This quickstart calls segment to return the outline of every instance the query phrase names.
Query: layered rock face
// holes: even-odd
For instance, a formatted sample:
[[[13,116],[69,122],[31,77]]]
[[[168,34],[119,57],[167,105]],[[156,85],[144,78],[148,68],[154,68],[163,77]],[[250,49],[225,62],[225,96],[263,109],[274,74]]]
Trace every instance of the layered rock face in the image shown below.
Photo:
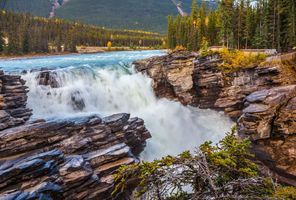
[[[154,88],[158,96],[180,101],[185,105],[190,105],[224,111],[229,116],[238,124],[240,137],[250,137],[254,145],[254,152],[264,163],[267,166],[275,172],[276,177],[289,184],[296,185],[296,146],[295,139],[296,135],[294,122],[296,117],[295,112],[296,103],[295,96],[296,73],[293,68],[284,64],[282,59],[276,58],[279,62],[272,61],[261,66],[255,66],[251,68],[245,68],[232,72],[225,72],[220,69],[219,65],[222,61],[217,53],[206,57],[200,57],[192,53],[186,52],[175,52],[165,56],[152,58],[135,62],[135,66],[138,71],[148,74],[154,80]],[[177,76],[170,71],[186,71],[191,73],[182,73]],[[179,95],[179,88],[187,88],[181,92],[186,93],[186,97]],[[178,80],[178,85],[170,83],[170,80]],[[288,57],[295,58],[294,54]]]
[[[116,114],[108,117],[102,118],[96,115],[69,119],[48,121],[42,120],[28,121],[32,111],[26,108],[27,93],[27,89],[19,76],[5,75],[1,72],[1,109],[0,154],[0,199],[103,199],[123,199],[126,194],[111,195],[114,188],[113,181],[113,176],[115,172],[120,166],[138,162],[137,156],[142,152],[146,144],[145,140],[151,137],[144,125],[144,120],[137,118],[130,118],[130,114]],[[131,180],[131,191],[135,183]]]
[[[193,61],[196,56],[188,52],[183,51],[178,54],[169,54],[168,56],[164,56],[147,59],[134,62],[136,69],[141,72],[146,73],[155,81],[153,85],[155,92],[158,97],[164,97],[182,102],[184,104],[189,104],[194,102],[193,95],[194,92],[193,87],[193,80],[192,78],[194,70],[194,66]]]
[[[243,110],[243,114],[238,121],[240,136],[248,137],[254,142],[253,146],[253,150],[263,163],[270,167],[274,171],[282,177],[276,176],[280,180],[292,185],[296,185],[296,85],[288,85],[290,86],[273,87],[275,88],[265,90],[257,91],[248,96],[245,103],[247,107]]]
[[[136,118],[129,118],[129,114],[118,114],[102,119],[97,116],[79,118],[69,120],[46,122],[42,121],[5,130],[0,133],[0,160],[1,164],[0,171],[0,184],[1,198],[12,199],[42,199],[41,197],[47,196],[53,199],[111,199],[111,195],[113,188],[113,175],[116,169],[122,165],[138,162],[137,158],[134,156],[141,152],[145,146],[145,140],[151,137],[149,133],[145,128],[143,120]]]
[[[25,83],[20,76],[14,75],[5,75],[3,71],[0,71],[0,131],[17,125],[23,124],[29,119],[32,114],[32,110],[26,108],[27,95],[27,87],[24,85]]]

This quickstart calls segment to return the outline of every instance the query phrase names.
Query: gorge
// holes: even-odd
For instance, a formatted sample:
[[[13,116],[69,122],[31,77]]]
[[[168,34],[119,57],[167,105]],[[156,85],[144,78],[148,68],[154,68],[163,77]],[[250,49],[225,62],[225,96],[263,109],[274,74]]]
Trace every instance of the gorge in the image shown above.
[[[152,80],[145,75],[134,71],[130,64],[136,60],[158,55],[164,55],[164,51],[136,51],[132,52],[115,52],[100,54],[78,55],[72,55],[27,59],[1,61],[1,66],[6,75],[1,75],[3,100],[1,120],[1,167],[0,171],[1,179],[1,195],[7,199],[29,199],[35,197],[49,196],[53,198],[79,199],[84,198],[109,198],[112,190],[112,174],[120,165],[138,162],[137,155],[146,160],[152,160],[169,154],[174,155],[188,149],[192,150],[200,144],[208,140],[218,142],[230,128],[233,122],[222,113],[211,110],[204,110],[190,106],[184,106],[178,102],[156,97],[152,87]],[[13,99],[16,104],[10,103]]]

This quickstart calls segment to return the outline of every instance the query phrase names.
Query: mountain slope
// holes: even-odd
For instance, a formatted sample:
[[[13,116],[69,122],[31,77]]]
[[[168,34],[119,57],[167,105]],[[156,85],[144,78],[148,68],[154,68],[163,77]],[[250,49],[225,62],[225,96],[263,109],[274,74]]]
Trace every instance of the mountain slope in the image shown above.
[[[32,14],[46,17],[50,16],[53,7],[56,8],[51,15],[60,18],[79,21],[86,23],[117,29],[140,29],[165,33],[167,28],[167,15],[175,15],[178,13],[176,7],[171,0],[0,0],[1,3],[7,1],[6,5],[2,4],[2,8],[20,12],[29,12]],[[192,0],[182,0],[184,10],[188,12],[190,11],[191,3]],[[208,3],[211,7],[216,6],[212,3]]]
[[[102,26],[113,28],[117,28],[140,29],[156,31],[161,32],[165,32],[166,28],[167,21],[166,17],[171,14],[177,14],[177,10],[173,3],[169,0],[106,0],[71,0],[70,2],[56,11],[56,16],[62,18],[82,21],[91,24],[96,24]],[[189,10],[191,2],[191,0],[183,0],[184,4],[184,8],[188,8],[185,10]]]

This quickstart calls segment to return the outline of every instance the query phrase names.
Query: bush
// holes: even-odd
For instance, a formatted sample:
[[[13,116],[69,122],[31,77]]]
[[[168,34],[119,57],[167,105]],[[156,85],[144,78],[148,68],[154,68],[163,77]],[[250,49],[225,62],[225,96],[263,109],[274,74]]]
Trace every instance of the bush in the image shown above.
[[[138,196],[145,196],[146,199],[238,199],[258,199],[267,197],[273,194],[274,190],[272,179],[260,177],[257,172],[257,167],[250,159],[254,156],[249,153],[250,142],[247,140],[241,140],[235,137],[233,129],[218,145],[213,145],[209,142],[203,143],[197,152],[193,153],[186,151],[175,157],[171,156],[167,156],[159,160],[155,160],[152,162],[143,162],[127,166],[122,166],[114,177],[116,186],[113,194],[124,191],[128,187],[127,182],[131,179],[139,181],[137,192]]]
[[[280,186],[278,187],[277,187],[273,196],[274,199],[278,199],[291,200],[295,200],[296,198],[296,188],[291,186],[285,187]]]
[[[220,69],[224,71],[225,72],[233,72],[239,70],[243,68],[249,68],[257,66],[261,63],[266,60],[266,54],[260,53],[248,53],[237,50],[229,50],[225,48],[223,50],[219,51],[219,53],[223,61],[223,63],[219,65]]]

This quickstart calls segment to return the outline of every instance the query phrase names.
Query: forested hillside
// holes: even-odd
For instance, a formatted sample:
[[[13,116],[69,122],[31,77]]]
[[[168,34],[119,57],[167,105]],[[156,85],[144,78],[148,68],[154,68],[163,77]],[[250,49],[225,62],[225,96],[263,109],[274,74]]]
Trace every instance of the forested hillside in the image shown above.
[[[181,45],[189,50],[196,50],[203,49],[210,45],[223,45],[232,48],[242,49],[243,48],[272,48],[282,52],[290,50],[296,46],[296,0],[290,0],[281,1],[273,0],[259,0],[252,3],[248,0],[242,0],[238,1],[230,0],[221,0],[219,4],[218,9],[207,12],[207,6],[204,0],[201,7],[197,6],[197,1],[193,0],[191,15],[187,17],[176,17],[170,16],[168,22],[169,26],[168,35],[168,44],[171,49]]]
[[[118,29],[131,29],[153,31],[164,33],[167,31],[167,15],[177,15],[177,11],[176,7],[171,0],[119,0],[69,0],[66,4],[55,10],[55,16],[58,18],[68,19],[101,26]],[[33,15],[48,17],[51,10],[53,0],[0,0],[0,7],[13,11],[29,12]],[[182,0],[184,9],[186,12],[190,12],[191,0]],[[215,7],[215,3],[208,2],[206,7],[210,8]],[[197,1],[201,5],[201,0]]]
[[[22,54],[55,51],[59,52],[61,51],[76,52],[76,45],[95,46],[105,46],[111,42],[113,46],[117,47],[126,46],[147,46],[154,47],[162,45],[163,39],[159,34],[149,32],[137,31],[102,29],[104,28],[77,23],[67,21],[59,19],[48,19],[40,17],[36,17],[26,14],[17,14],[1,10],[0,11],[0,53],[11,54]]]

